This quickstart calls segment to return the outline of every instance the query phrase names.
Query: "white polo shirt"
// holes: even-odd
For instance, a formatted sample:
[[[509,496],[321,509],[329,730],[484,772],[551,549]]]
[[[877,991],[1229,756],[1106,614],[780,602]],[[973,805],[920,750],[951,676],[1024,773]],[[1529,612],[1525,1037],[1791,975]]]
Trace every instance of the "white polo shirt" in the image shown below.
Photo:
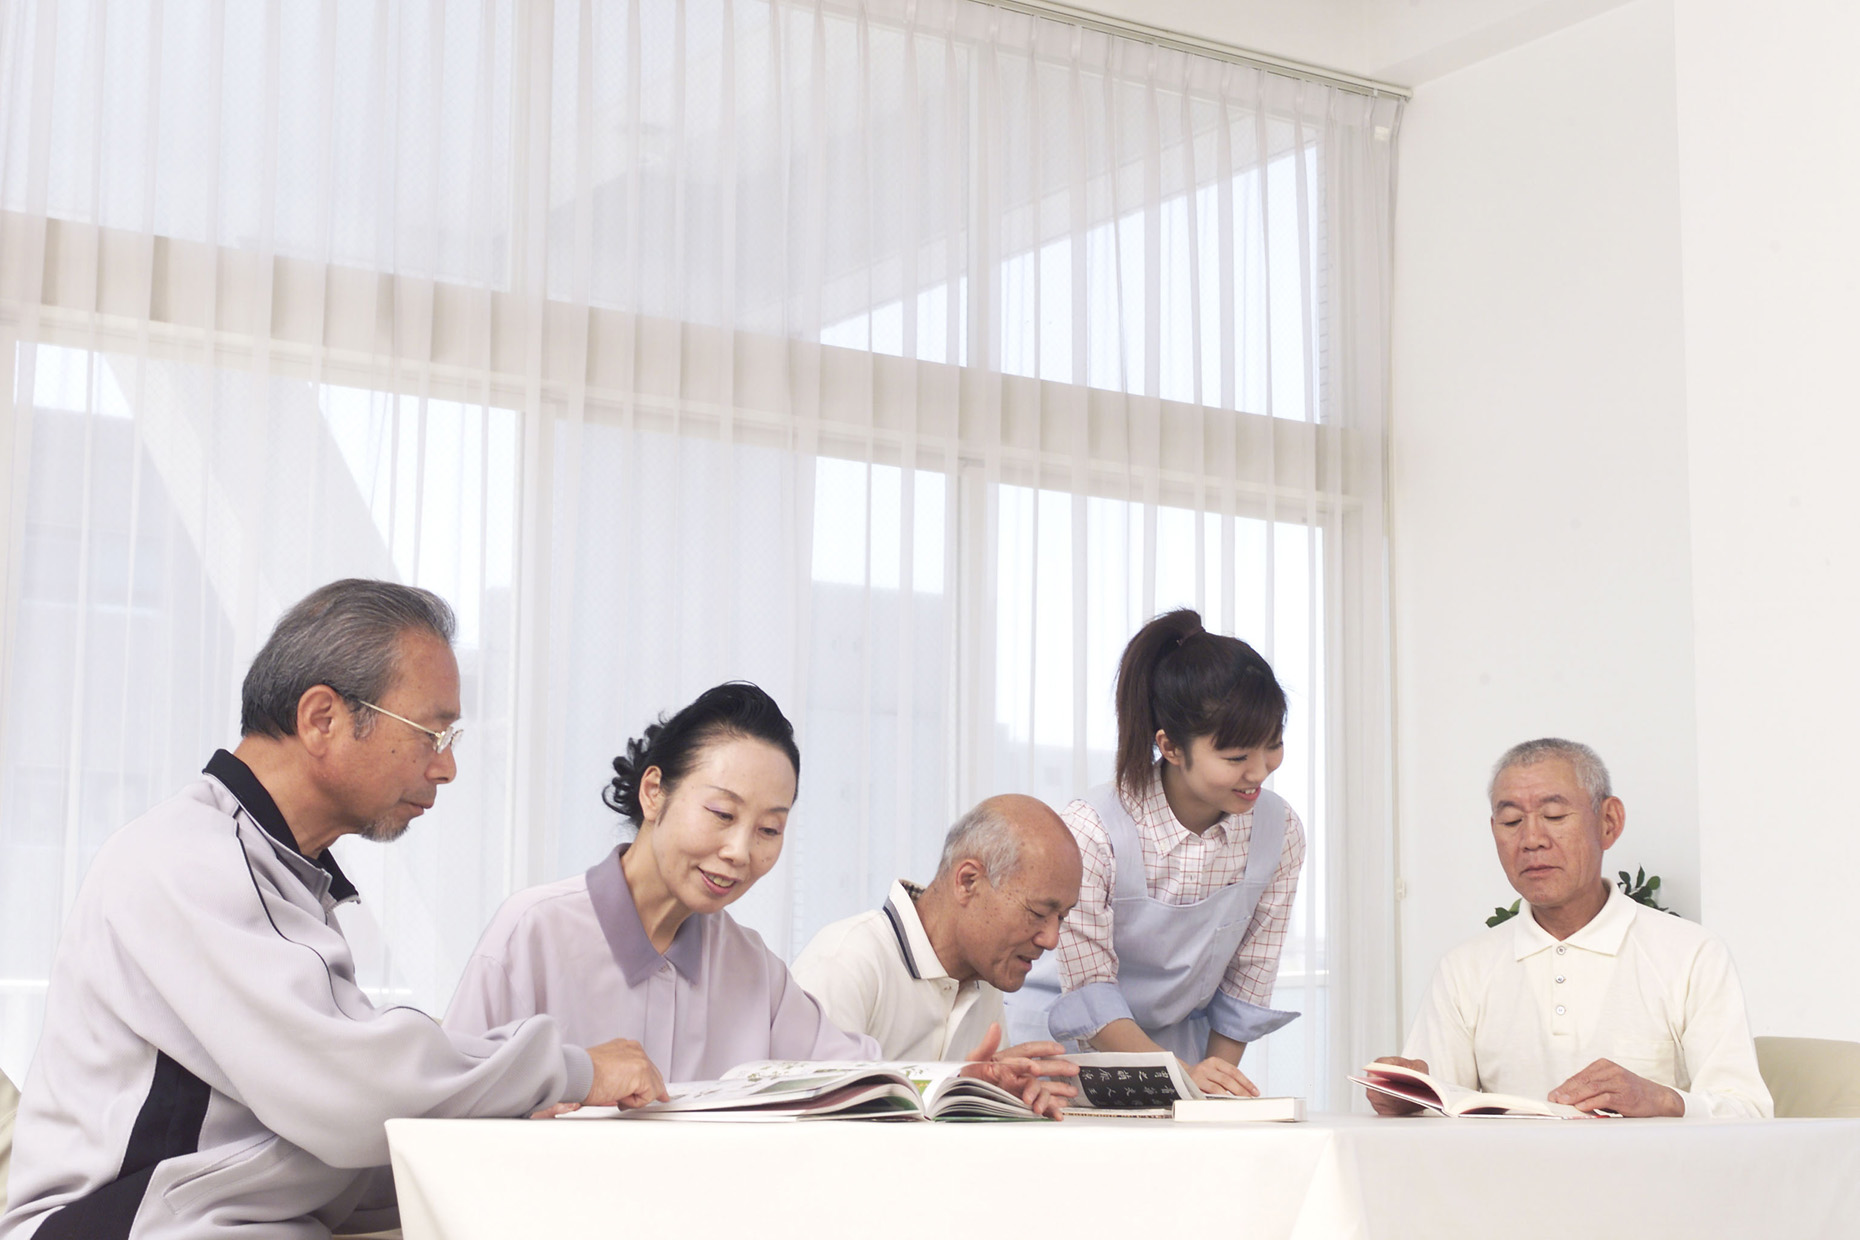
[[[1537,923],[1527,901],[1518,916],[1457,947],[1441,960],[1403,1053],[1428,1062],[1430,1074],[1470,1088],[1541,1098],[1595,1060],[1604,1058],[1682,1094],[1686,1117],[1771,1117],[1774,1105],[1759,1073],[1740,984],[1723,941],[1696,924],[1640,905],[1615,889],[1597,917],[1560,943]]]
[[[884,906],[829,925],[818,932],[791,967],[795,979],[820,1002],[828,1018],[842,1029],[876,1038],[886,1060],[913,1061],[960,1060],[980,1042],[991,1023],[1003,1020],[1002,992],[979,979],[959,983],[949,975],[932,946],[916,910],[915,899],[922,887],[899,879]]]

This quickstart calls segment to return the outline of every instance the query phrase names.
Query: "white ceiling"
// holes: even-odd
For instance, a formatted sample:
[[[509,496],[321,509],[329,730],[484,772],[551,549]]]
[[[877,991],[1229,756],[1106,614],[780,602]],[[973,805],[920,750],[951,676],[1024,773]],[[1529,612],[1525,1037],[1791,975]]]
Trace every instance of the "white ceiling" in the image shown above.
[[[1629,0],[1067,0],[1075,8],[1393,84],[1413,87],[1619,6]]]

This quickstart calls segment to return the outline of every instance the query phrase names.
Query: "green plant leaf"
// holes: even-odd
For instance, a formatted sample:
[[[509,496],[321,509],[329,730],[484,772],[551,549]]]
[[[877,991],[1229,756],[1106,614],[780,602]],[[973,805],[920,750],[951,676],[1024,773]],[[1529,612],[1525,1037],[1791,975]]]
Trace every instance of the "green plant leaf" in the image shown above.
[[[1618,871],[1618,887],[1624,895],[1638,903],[1650,908],[1677,916],[1678,912],[1659,903],[1657,894],[1662,886],[1662,879],[1658,874],[1648,875],[1643,867],[1637,867],[1636,874],[1631,877],[1626,870]]]

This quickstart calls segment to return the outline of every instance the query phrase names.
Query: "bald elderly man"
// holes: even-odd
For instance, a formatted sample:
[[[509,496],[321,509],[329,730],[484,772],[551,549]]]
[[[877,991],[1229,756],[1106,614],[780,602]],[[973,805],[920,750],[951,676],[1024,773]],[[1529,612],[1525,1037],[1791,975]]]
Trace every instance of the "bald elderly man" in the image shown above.
[[[1003,992],[1020,989],[1035,959],[1056,947],[1061,923],[1078,899],[1082,870],[1079,850],[1070,832],[1053,809],[1031,796],[1007,795],[988,799],[961,817],[948,832],[937,873],[926,886],[896,881],[885,906],[824,927],[794,963],[793,974],[841,1028],[875,1037],[888,1060],[927,1061],[990,1057],[1003,1014]],[[1057,1054],[1060,1048],[1040,1046],[1039,1054]]]

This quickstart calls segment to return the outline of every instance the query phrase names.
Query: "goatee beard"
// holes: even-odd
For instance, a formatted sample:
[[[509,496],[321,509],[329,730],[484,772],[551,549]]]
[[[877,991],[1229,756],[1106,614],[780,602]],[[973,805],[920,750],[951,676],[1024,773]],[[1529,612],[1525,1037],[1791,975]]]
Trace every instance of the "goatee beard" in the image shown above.
[[[411,820],[401,821],[386,817],[371,820],[355,833],[365,839],[378,843],[391,843],[405,834],[411,824]]]

